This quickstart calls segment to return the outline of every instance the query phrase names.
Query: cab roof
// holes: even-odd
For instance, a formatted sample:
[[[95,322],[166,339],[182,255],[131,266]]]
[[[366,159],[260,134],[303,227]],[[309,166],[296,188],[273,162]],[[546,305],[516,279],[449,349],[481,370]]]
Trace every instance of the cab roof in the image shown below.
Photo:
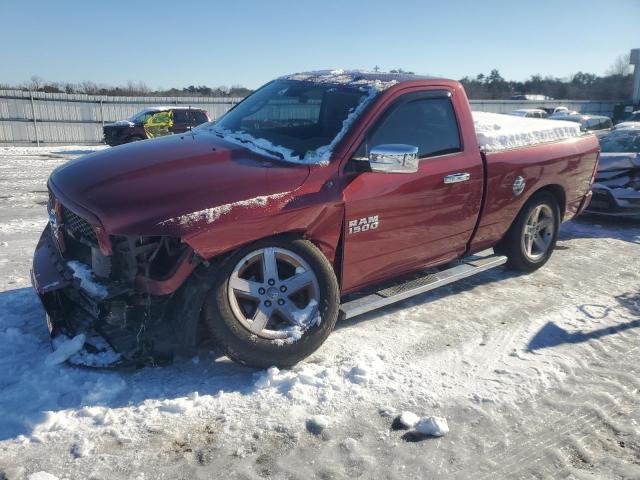
[[[380,72],[357,70],[320,70],[314,71],[302,72],[284,76],[280,79],[342,85],[356,87],[374,87],[381,91],[397,84],[411,81],[422,80],[430,80],[438,78],[436,77],[418,75],[406,73],[396,73]]]

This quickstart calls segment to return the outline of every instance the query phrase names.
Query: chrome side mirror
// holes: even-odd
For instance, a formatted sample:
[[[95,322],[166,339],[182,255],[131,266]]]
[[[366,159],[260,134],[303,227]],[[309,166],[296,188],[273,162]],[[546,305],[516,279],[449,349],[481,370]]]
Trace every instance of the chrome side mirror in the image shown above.
[[[375,146],[371,150],[369,156],[369,163],[372,172],[389,173],[412,173],[417,172],[419,163],[418,152],[418,147],[404,144],[387,144]]]

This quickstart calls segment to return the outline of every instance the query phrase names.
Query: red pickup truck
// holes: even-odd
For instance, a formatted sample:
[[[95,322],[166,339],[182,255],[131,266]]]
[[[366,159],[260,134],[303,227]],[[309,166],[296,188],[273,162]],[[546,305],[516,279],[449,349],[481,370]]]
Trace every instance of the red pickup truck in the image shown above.
[[[599,153],[597,137],[575,133],[558,121],[538,138],[530,132],[509,134],[511,122],[549,122],[545,120],[499,116],[475,124],[464,90],[457,81],[401,74],[365,73],[354,71],[320,71],[281,77],[256,91],[215,123],[204,124],[188,133],[120,146],[83,157],[59,167],[49,178],[49,222],[36,248],[31,280],[43,303],[51,336],[85,334],[82,358],[97,366],[106,355],[112,365],[170,359],[177,347],[212,337],[233,360],[256,367],[293,365],[316,350],[328,336],[339,317],[350,317],[503,264],[527,272],[543,266],[553,251],[561,222],[575,216],[588,202]],[[501,125],[498,117],[512,118]]]

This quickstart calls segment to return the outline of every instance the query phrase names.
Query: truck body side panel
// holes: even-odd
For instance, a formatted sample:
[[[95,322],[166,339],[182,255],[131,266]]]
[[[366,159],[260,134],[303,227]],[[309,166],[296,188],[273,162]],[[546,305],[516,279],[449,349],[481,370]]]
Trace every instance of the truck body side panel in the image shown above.
[[[484,211],[475,236],[471,244],[471,251],[475,252],[494,246],[505,234],[527,200],[537,191],[546,186],[558,186],[564,192],[566,203],[563,215],[564,220],[572,219],[590,188],[590,183],[597,164],[599,146],[597,138],[593,135],[557,142],[487,154],[487,196]],[[514,183],[517,177],[522,177],[526,183],[524,191],[519,195],[514,194]]]

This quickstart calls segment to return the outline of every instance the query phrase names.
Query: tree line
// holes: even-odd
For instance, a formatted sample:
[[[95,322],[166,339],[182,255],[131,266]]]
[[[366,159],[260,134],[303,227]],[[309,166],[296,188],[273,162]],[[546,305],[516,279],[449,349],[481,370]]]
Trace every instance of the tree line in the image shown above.
[[[508,99],[515,95],[528,94],[539,94],[555,99],[588,100],[624,100],[630,97],[632,89],[632,74],[611,74],[603,76],[598,76],[590,73],[578,72],[569,79],[565,79],[535,75],[524,81],[509,81],[504,79],[497,70],[492,70],[488,75],[480,74],[473,78],[464,77],[461,81],[470,99]]]
[[[505,80],[497,69],[493,69],[487,74],[480,73],[474,77],[467,76],[460,79],[470,99],[509,99],[515,95],[530,94],[544,95],[553,99],[598,100],[626,100],[631,94],[633,77],[629,63],[629,55],[623,55],[617,58],[605,74],[601,76],[592,73],[578,72],[566,78],[547,76],[533,75],[524,81]],[[55,93],[78,93],[95,95],[132,96],[202,96],[225,97],[245,97],[253,91],[241,85],[211,87],[204,85],[165,89],[151,89],[143,82],[130,82],[121,86],[108,86],[89,81],[79,83],[49,82],[38,76],[32,76],[29,82],[16,86],[0,84],[0,88],[36,91]],[[413,73],[399,68],[390,73]],[[379,71],[377,65],[374,70]]]
[[[128,82],[124,85],[114,86],[99,84],[92,81],[85,81],[78,83],[47,81],[38,76],[32,76],[29,81],[21,85],[14,85],[0,84],[0,89],[6,89],[52,93],[82,94],[114,96],[189,96],[226,97],[245,97],[253,91],[240,85],[211,87],[204,85],[192,85],[182,88],[158,89],[151,89],[143,82]]]

